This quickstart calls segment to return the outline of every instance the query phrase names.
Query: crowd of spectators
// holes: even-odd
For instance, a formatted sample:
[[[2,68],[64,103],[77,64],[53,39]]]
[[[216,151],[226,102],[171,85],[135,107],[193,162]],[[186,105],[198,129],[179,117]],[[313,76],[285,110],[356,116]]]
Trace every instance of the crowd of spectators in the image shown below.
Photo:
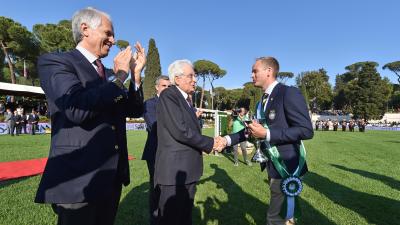
[[[39,104],[35,107],[27,107],[17,102],[15,104],[8,102],[7,104],[0,100],[0,122],[5,122],[7,126],[7,133],[14,137],[14,135],[18,136],[21,134],[28,134],[35,135],[38,128],[39,116],[46,116],[48,113],[46,104]],[[29,111],[25,110],[29,108]]]
[[[349,130],[347,131],[354,132],[355,128],[357,128],[361,132],[365,132],[365,127],[367,126],[367,122],[363,119],[353,120],[348,120],[350,121],[342,120],[342,121],[327,119],[329,120],[317,120],[314,124],[315,130],[328,131],[330,130],[337,131],[340,129],[343,131]]]

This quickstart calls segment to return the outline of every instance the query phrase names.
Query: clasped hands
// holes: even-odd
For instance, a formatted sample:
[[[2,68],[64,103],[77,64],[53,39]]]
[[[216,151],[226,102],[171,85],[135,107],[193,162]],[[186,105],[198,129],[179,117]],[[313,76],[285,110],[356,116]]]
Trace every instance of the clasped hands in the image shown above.
[[[134,78],[136,84],[141,84],[141,72],[145,66],[146,60],[145,50],[138,41],[134,46],[136,51],[133,55],[131,46],[129,46],[125,49],[119,52],[114,59],[114,71],[116,78],[120,80],[123,84],[127,78],[130,70],[133,76],[134,74]]]
[[[225,138],[221,136],[217,136],[219,137],[215,137],[214,140],[213,150],[216,151],[220,152],[227,146],[227,142],[226,138]]]

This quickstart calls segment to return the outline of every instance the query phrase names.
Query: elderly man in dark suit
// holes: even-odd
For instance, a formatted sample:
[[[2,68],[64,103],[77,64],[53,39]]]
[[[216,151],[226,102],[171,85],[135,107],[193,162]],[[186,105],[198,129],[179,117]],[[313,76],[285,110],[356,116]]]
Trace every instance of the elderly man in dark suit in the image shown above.
[[[162,76],[157,77],[155,85],[156,92],[156,96],[145,101],[144,104],[144,117],[146,124],[146,129],[148,134],[143,153],[142,160],[146,160],[147,165],[149,173],[149,210],[150,214],[149,217],[151,225],[155,224],[157,212],[157,199],[154,192],[154,171],[155,161],[157,146],[157,119],[156,115],[157,105],[161,92],[170,86],[171,83],[168,76]]]
[[[271,146],[275,146],[279,154],[279,159],[282,160],[289,173],[293,174],[299,165],[301,140],[310,139],[313,137],[313,130],[305,99],[297,88],[284,85],[277,82],[276,78],[279,71],[279,63],[274,57],[262,57],[257,59],[252,68],[252,74],[253,84],[263,90],[264,94],[259,104],[260,114],[264,116],[267,124],[268,128],[258,123],[253,123],[248,126],[253,136],[264,140]],[[269,208],[267,214],[267,225],[294,224],[294,218],[281,218],[280,213],[281,207],[284,201],[285,197],[281,189],[282,178],[275,165],[271,159],[266,165],[267,169],[271,196]],[[299,176],[304,175],[307,171],[307,166],[305,165],[298,172]]]
[[[58,216],[58,224],[83,224],[88,225],[113,224],[119,203],[122,185],[128,185],[130,181],[126,137],[126,117],[140,117],[143,112],[143,98],[140,75],[145,63],[145,52],[138,42],[135,46],[137,54],[133,54],[130,46],[118,53],[114,60],[114,80],[105,73],[105,69],[100,59],[106,57],[115,41],[113,27],[109,15],[93,8],[86,8],[76,12],[72,19],[72,28],[77,47],[73,51],[62,53],[52,53],[41,56],[38,61],[38,69],[41,85],[46,95],[51,116],[52,130],[50,153],[37,193],[35,202],[42,203],[52,203],[53,209]],[[128,91],[122,84],[128,76],[129,71],[133,74]]]
[[[192,224],[192,211],[194,198],[196,190],[196,184],[199,180],[203,171],[203,165],[202,152],[210,153],[214,149],[221,151],[226,144],[226,140],[221,137],[213,138],[202,135],[200,125],[196,116],[190,96],[195,92],[196,76],[191,62],[187,60],[177,60],[170,65],[168,69],[170,80],[173,86],[163,91],[160,96],[157,108],[157,124],[158,146],[156,156],[154,180],[157,195],[159,200],[158,205],[158,217],[157,222],[161,225],[185,225]]]

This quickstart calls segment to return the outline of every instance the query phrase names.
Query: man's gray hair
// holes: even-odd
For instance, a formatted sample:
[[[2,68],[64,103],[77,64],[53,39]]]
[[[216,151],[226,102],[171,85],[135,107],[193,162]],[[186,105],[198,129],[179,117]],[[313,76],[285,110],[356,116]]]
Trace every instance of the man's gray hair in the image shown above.
[[[83,36],[81,32],[81,25],[82,23],[86,23],[90,28],[95,29],[102,24],[101,23],[102,16],[106,17],[111,23],[111,17],[106,13],[96,9],[92,7],[88,7],[86,8],[82,9],[75,12],[72,18],[72,28],[73,38],[76,44],[78,44],[83,38]]]
[[[170,64],[168,68],[168,72],[169,78],[172,84],[175,85],[175,77],[184,75],[183,68],[184,65],[188,65],[192,67],[193,69],[193,65],[190,60],[184,59],[180,60],[177,60]]]
[[[161,79],[162,80],[169,80],[169,77],[165,75],[160,75],[162,76],[158,76],[156,79],[155,84],[158,85],[159,85]]]

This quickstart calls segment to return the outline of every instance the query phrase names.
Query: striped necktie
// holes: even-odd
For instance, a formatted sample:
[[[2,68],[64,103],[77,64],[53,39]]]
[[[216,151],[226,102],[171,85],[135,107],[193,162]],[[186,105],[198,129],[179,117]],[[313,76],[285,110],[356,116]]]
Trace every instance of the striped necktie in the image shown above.
[[[261,100],[262,102],[262,108],[265,109],[265,106],[267,102],[269,94],[268,93],[264,93]]]
[[[102,79],[103,80],[105,80],[105,74],[104,67],[100,59],[96,59],[95,62],[95,63],[97,67],[97,71],[99,75]]]

